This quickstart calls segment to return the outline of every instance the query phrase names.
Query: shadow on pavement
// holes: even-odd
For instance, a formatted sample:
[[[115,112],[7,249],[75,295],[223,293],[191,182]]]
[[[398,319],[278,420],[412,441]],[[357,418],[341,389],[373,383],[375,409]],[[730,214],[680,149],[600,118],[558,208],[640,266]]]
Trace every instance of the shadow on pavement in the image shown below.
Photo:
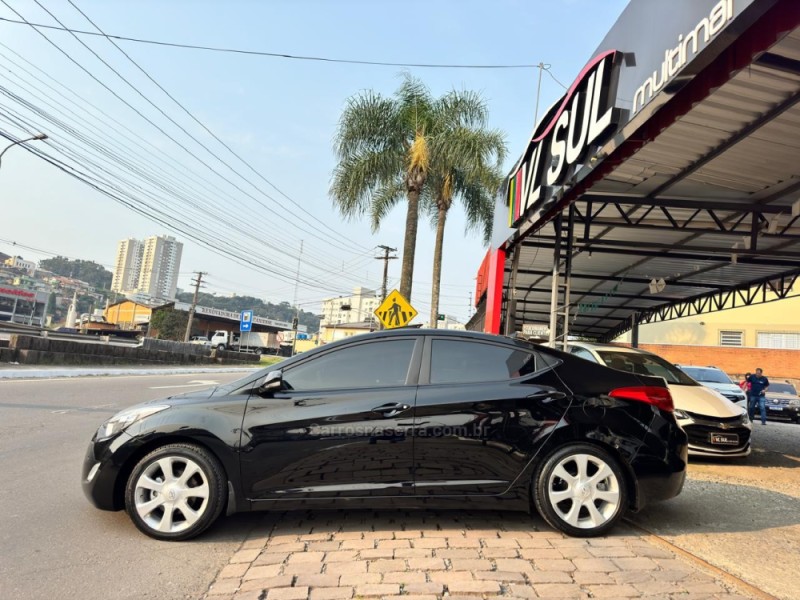
[[[631,516],[633,522],[659,535],[672,536],[686,534],[748,532],[800,525],[800,499],[788,495],[749,486],[699,480],[688,480],[681,495],[669,501],[652,505]]]

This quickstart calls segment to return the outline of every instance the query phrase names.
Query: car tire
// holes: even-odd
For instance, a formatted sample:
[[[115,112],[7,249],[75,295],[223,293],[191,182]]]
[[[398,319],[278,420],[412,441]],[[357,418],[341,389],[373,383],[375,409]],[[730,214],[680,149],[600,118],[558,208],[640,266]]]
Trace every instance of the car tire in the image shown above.
[[[226,348],[225,344],[220,344],[218,345],[217,345],[216,349],[220,351],[224,351]]]
[[[216,521],[225,506],[227,495],[226,475],[219,461],[205,449],[192,444],[169,444],[161,447],[144,456],[133,469],[126,485],[125,498],[126,511],[137,528],[148,536],[161,540],[176,541],[189,539],[200,534]]]
[[[619,461],[602,448],[589,444],[576,443],[561,447],[552,452],[541,464],[534,475],[532,493],[536,510],[550,526],[573,537],[592,537],[605,534],[623,517],[628,507],[628,492],[625,477]]]

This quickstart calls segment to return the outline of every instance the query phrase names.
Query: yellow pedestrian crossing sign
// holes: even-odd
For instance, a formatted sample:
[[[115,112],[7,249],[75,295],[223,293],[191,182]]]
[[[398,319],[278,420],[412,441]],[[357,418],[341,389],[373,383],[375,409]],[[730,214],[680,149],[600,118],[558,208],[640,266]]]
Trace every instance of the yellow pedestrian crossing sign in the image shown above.
[[[390,329],[406,326],[418,313],[402,295],[397,290],[393,290],[375,311],[375,315],[385,328]]]

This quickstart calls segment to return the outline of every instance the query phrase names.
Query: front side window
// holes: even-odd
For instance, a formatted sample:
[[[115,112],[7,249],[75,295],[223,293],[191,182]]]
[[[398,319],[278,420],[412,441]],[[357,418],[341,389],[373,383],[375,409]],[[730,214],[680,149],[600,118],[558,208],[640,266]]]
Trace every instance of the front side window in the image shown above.
[[[435,339],[432,341],[430,383],[434,384],[453,383],[468,383],[500,381],[523,376],[535,372],[537,368],[537,357],[535,353],[509,347],[473,341]]]
[[[326,353],[294,367],[288,369],[283,373],[284,384],[288,390],[307,391],[401,386],[405,385],[416,339],[402,339],[371,342],[348,347]]]

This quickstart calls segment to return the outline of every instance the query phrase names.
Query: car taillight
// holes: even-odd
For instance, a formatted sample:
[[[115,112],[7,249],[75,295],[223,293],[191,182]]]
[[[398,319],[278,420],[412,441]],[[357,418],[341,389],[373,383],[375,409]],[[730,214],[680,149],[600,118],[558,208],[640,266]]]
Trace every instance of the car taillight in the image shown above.
[[[652,386],[635,386],[631,387],[617,388],[609,393],[610,397],[644,402],[655,406],[662,410],[670,412],[674,412],[674,406],[672,396],[667,388]]]

